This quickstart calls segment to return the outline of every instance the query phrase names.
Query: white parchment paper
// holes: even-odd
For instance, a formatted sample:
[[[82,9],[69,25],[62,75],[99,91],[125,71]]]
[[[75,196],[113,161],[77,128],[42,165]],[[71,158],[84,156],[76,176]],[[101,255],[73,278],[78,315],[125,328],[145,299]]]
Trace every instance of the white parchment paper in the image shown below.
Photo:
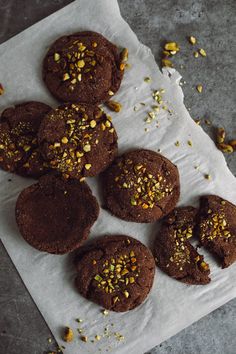
[[[179,167],[181,181],[181,196],[179,204],[196,204],[199,196],[206,193],[216,193],[236,204],[236,180],[227,168],[223,155],[216,149],[214,144],[201,128],[194,123],[183,103],[183,93],[179,85],[180,75],[175,71],[165,71],[163,75],[159,70],[150,49],[141,44],[126,22],[121,17],[116,0],[79,0],[43,20],[0,46],[0,81],[7,91],[0,99],[1,109],[17,102],[34,99],[56,106],[56,102],[51,97],[41,79],[41,62],[49,45],[59,36],[81,30],[96,30],[121,47],[129,47],[131,69],[127,70],[121,87],[115,99],[123,104],[123,110],[118,114],[113,114],[113,121],[118,133],[120,153],[131,147],[142,147],[159,150]],[[61,326],[67,325],[76,328],[75,318],[79,317],[85,320],[81,325],[90,340],[85,344],[77,338],[73,343],[66,345],[65,353],[99,353],[99,348],[104,352],[108,349],[113,353],[141,354],[199,319],[236,296],[236,264],[222,271],[210,255],[205,255],[211,266],[212,282],[206,286],[187,286],[171,279],[157,269],[153,288],[146,302],[132,312],[120,314],[111,313],[106,318],[101,314],[98,306],[82,298],[73,287],[74,271],[70,255],[56,256],[36,251],[23,240],[16,227],[14,215],[15,202],[19,192],[33,181],[0,171],[0,236],[30,293],[56,338],[59,339]],[[129,223],[111,216],[108,212],[101,210],[99,218],[92,230],[91,238],[106,233],[124,233],[135,237],[147,245],[151,244],[157,225],[153,224],[149,225]],[[162,110],[158,116],[159,128],[156,127],[156,122],[146,126],[151,130],[145,132],[144,118],[154,102],[151,96],[152,89],[165,89],[164,102],[173,111],[172,115]],[[107,325],[111,331],[121,332],[125,337],[124,341],[117,341],[113,335],[111,339],[103,338],[94,344],[90,342],[94,335],[102,333]],[[91,178],[88,182],[99,200],[97,178]],[[140,102],[145,102],[146,106],[134,113],[133,106]],[[143,81],[147,75],[153,79],[149,84]],[[206,173],[211,175],[212,179],[207,181],[204,177]],[[178,139],[181,145],[177,148],[174,144]],[[191,139],[193,146],[188,146],[187,141]],[[8,177],[12,177],[12,182],[8,182]],[[200,166],[199,170],[194,169],[196,165]]]

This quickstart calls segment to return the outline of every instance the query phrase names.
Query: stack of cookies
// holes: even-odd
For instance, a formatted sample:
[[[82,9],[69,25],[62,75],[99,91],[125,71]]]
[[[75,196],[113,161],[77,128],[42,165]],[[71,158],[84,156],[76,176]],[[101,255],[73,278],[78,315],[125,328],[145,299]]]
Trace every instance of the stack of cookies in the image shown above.
[[[210,281],[208,265],[190,242],[190,238],[199,236],[200,244],[221,259],[224,268],[236,261],[236,206],[216,196],[202,197],[199,211],[192,207],[176,208],[180,193],[180,183],[178,169],[171,161],[154,151],[143,149],[128,151],[118,157],[118,137],[110,117],[97,105],[108,102],[119,89],[124,73],[125,64],[118,48],[100,34],[88,31],[61,37],[51,46],[43,62],[43,79],[48,89],[54,97],[60,101],[60,105],[54,109],[41,102],[26,102],[4,110],[0,119],[0,165],[4,170],[28,177],[39,178],[38,182],[20,192],[16,205],[16,220],[21,234],[30,245],[38,250],[54,254],[63,254],[77,250],[75,265],[77,270],[76,285],[80,294],[106,308],[116,311],[126,311],[135,308],[145,300],[153,284],[156,264],[171,277],[189,284],[206,284]],[[104,207],[116,217],[128,221],[140,223],[151,223],[163,218],[162,227],[156,238],[153,253],[139,241],[129,236],[121,235],[104,236],[89,244],[81,247],[88,237],[91,228],[99,216],[99,205],[91,190],[85,181],[86,177],[94,177],[100,175],[104,203]]]

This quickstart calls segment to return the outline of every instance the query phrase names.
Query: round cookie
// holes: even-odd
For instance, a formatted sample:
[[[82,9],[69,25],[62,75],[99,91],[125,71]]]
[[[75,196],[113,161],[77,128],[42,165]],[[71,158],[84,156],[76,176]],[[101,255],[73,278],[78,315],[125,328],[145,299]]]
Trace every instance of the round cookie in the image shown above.
[[[72,251],[77,248],[87,239],[90,229],[98,217],[99,211],[99,206],[89,187],[85,182],[81,183],[77,180],[66,180],[54,175],[46,175],[41,177],[37,183],[28,187],[21,192],[17,200],[16,207],[16,219],[20,232],[26,241],[32,246],[38,250],[56,254],[64,254]]]
[[[58,170],[66,177],[78,178],[97,175],[107,167],[113,160],[117,153],[117,135],[109,117],[101,109],[96,106],[77,104],[67,104],[60,107],[50,112],[44,119],[41,124],[38,136],[42,154],[49,163],[51,167]]]
[[[171,211],[175,206],[179,198],[180,191],[179,174],[176,166],[163,156],[153,151],[141,149],[128,152],[115,159],[111,166],[107,169],[103,175],[103,188],[105,207],[111,211],[111,213],[120,218],[128,221],[141,222],[147,223],[156,221]]]
[[[2,113],[0,119],[0,167],[7,171],[14,172],[27,177],[38,177],[49,170],[49,166],[43,159],[40,153],[37,140],[37,133],[42,119],[52,108],[42,102],[30,101],[5,109]]]
[[[43,78],[47,87],[54,97],[63,102],[80,102],[92,104],[100,103],[109,100],[119,88],[123,75],[123,68],[117,47],[101,35],[95,32],[88,31],[77,33],[59,38],[51,46],[43,62]]]
[[[156,237],[154,247],[154,254],[157,265],[160,268],[167,274],[175,279],[188,284],[203,285],[210,282],[209,276],[210,272],[208,264],[204,261],[204,257],[198,254],[197,250],[190,244],[189,240],[193,235],[196,222],[197,209],[190,207],[175,208],[170,214],[163,219],[162,226]]]
[[[121,235],[116,235],[112,236],[104,236],[98,239],[88,246],[80,248],[75,262],[77,271],[76,286],[80,294],[92,301],[109,310],[120,312],[131,310],[140,305],[145,299],[150,291],[153,283],[155,270],[155,264],[154,259],[149,249],[140,242],[132,237]]]
[[[198,232],[198,236],[200,239],[200,243],[219,259],[223,268],[228,267],[236,261],[236,206],[228,201],[221,198],[221,197],[214,195],[208,195],[201,197],[200,202]]]

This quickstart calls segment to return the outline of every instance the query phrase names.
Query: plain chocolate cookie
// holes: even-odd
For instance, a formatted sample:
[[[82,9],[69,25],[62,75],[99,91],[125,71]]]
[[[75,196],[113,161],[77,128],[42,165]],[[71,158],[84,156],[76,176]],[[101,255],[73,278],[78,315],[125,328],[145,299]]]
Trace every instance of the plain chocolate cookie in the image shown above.
[[[5,109],[2,113],[0,119],[0,167],[7,171],[14,172],[27,177],[38,177],[49,170],[49,166],[43,159],[38,148],[37,135],[38,130],[43,117],[52,109],[44,103],[32,101],[16,105],[16,106]]]
[[[117,47],[101,35],[95,32],[85,31],[62,37],[56,40],[50,48],[43,62],[43,78],[47,87],[54,97],[63,102],[80,102],[92,104],[100,103],[109,100],[119,88],[123,75],[123,68]]]
[[[42,154],[49,163],[51,167],[63,173],[64,177],[78,178],[97,175],[107,167],[113,160],[117,153],[117,134],[111,122],[111,118],[104,113],[101,109],[96,106],[77,104],[67,104],[60,107],[50,112],[43,120],[39,131],[38,137]]]
[[[20,232],[26,241],[32,246],[38,250],[56,254],[64,254],[72,251],[77,248],[87,239],[90,229],[98,217],[99,211],[99,207],[95,197],[93,196],[89,187],[85,182],[80,183],[78,180],[70,180],[66,181],[61,178],[54,175],[46,175],[41,177],[37,183],[30,186],[22,191],[17,199],[16,208],[16,219]]]
[[[203,285],[210,282],[209,276],[210,272],[208,264],[204,260],[203,256],[199,254],[189,241],[193,234],[196,221],[197,209],[190,207],[175,208],[170,214],[163,219],[162,227],[161,228],[157,235],[154,246],[154,254],[157,266],[170,276],[180,281],[188,284]]]
[[[199,227],[198,229],[201,245],[206,248],[220,260],[222,268],[226,268],[236,261],[236,206],[216,195],[207,195],[200,198],[199,220]]]
[[[105,236],[98,239],[90,245],[79,250],[76,259],[76,267],[77,271],[76,286],[79,292],[85,297],[93,301],[106,309],[121,312],[132,310],[143,302],[149,293],[153,283],[155,270],[155,264],[153,256],[146,246],[132,237],[120,235],[116,236]]]
[[[156,221],[171,211],[175,206],[179,198],[180,191],[179,174],[176,166],[163,156],[153,151],[141,149],[128,152],[115,159],[111,166],[107,169],[103,175],[103,188],[105,207],[111,211],[111,213],[120,218],[128,221],[143,222],[147,223]]]

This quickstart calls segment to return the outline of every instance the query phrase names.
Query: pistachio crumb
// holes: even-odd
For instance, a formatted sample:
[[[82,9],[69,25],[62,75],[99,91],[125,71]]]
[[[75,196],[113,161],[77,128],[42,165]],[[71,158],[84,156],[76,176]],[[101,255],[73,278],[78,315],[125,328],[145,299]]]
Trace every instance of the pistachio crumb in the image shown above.
[[[63,81],[66,81],[70,79],[70,75],[68,73],[64,73],[66,74],[63,74]]]
[[[190,44],[195,45],[197,41],[195,37],[194,36],[190,36],[189,39]]]
[[[70,327],[66,327],[64,331],[64,334],[63,339],[67,342],[71,342],[73,340],[74,336],[73,331]]]
[[[67,144],[68,142],[68,138],[67,137],[63,137],[61,140],[61,141],[63,144]]]
[[[83,342],[87,342],[88,341],[88,337],[86,336],[81,336],[80,338]]]
[[[105,309],[103,310],[102,311],[103,315],[106,316],[109,314],[109,311]]]
[[[87,170],[91,169],[92,165],[90,164],[85,164],[85,169]]]
[[[91,120],[90,122],[90,126],[91,128],[95,128],[96,124],[96,121],[95,120]]]
[[[149,83],[151,82],[151,78],[149,77],[145,77],[144,80],[144,82]]]
[[[202,93],[203,88],[204,87],[200,84],[196,86],[197,91],[200,93]]]
[[[198,58],[199,57],[199,53],[195,51],[193,54],[195,58]]]
[[[189,141],[187,142],[189,146],[193,147],[192,146],[192,141],[191,140],[187,140]]]
[[[173,67],[173,63],[168,59],[162,59],[162,67]]]
[[[164,49],[167,51],[176,51],[176,52],[180,50],[180,49],[177,43],[175,42],[168,42],[164,45]]]
[[[207,55],[205,50],[201,48],[200,50],[199,48],[199,52],[201,56],[206,57]]]
[[[211,180],[211,175],[209,174],[205,174],[204,177],[205,179],[210,180]]]

